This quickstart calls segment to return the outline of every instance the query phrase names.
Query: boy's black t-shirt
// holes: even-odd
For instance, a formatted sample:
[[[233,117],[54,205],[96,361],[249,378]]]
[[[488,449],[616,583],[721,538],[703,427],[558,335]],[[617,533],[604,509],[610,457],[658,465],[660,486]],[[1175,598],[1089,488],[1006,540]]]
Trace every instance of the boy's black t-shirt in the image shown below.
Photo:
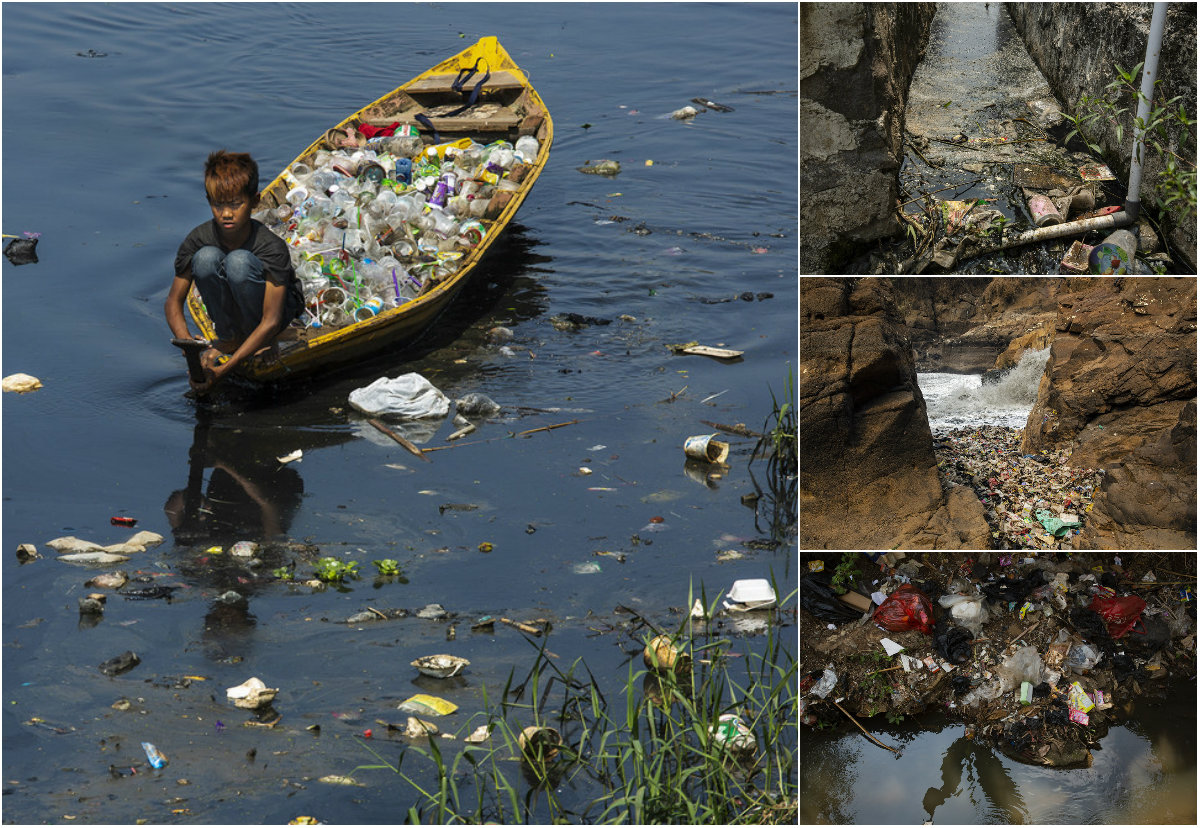
[[[263,263],[265,279],[273,284],[286,286],[293,299],[298,312],[304,306],[303,293],[291,262],[289,250],[286,243],[259,221],[251,219],[249,237],[240,247],[252,253]],[[175,276],[180,276],[189,269],[193,255],[203,246],[215,246],[229,253],[220,241],[219,226],[215,219],[204,222],[193,229],[180,245],[174,262]]]

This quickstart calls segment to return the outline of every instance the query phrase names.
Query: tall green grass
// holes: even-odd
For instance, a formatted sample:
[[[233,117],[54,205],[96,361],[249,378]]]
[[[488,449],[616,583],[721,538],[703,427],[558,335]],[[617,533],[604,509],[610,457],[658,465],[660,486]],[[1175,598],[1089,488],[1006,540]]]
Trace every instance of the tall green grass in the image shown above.
[[[782,541],[794,528],[797,522],[798,494],[798,424],[795,379],[790,363],[784,385],[783,401],[776,397],[774,390],[769,389],[772,401],[772,409],[765,419],[763,433],[751,454],[750,467],[751,479],[760,497],[769,507],[765,510],[756,510],[756,520],[759,511],[769,514],[770,534],[775,540]],[[765,458],[766,487],[760,486],[754,474],[754,461]]]
[[[641,652],[631,657],[623,685],[610,697],[581,658],[561,670],[547,654],[545,640],[527,639],[536,651],[529,671],[519,683],[514,668],[496,697],[483,688],[483,708],[455,735],[460,739],[482,724],[490,726],[490,739],[476,746],[430,736],[425,743],[402,746],[394,764],[360,739],[360,744],[380,761],[354,769],[390,771],[411,789],[417,801],[406,813],[406,822],[471,823],[563,822],[597,824],[795,824],[798,818],[797,735],[797,667],[792,636],[781,635],[775,617],[763,637],[739,640],[739,649],[762,643],[761,652],[733,656],[731,639],[716,634],[713,622],[687,617],[671,635],[691,663],[683,672],[663,674],[642,667]],[[544,761],[523,759],[518,744],[519,733],[528,725],[555,728],[564,742],[555,757]],[[738,714],[756,738],[753,751],[733,751],[714,734],[722,714]],[[701,596],[707,619],[713,619],[720,596],[711,603]],[[795,603],[794,590],[777,604]],[[642,646],[652,635],[642,633]]]

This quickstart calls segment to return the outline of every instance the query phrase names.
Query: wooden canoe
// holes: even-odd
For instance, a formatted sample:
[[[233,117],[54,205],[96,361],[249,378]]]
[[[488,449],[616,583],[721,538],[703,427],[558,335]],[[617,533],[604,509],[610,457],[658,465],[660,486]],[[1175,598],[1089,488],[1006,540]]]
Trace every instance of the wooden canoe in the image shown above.
[[[271,383],[307,375],[324,368],[360,359],[385,347],[405,344],[422,334],[457,296],[480,261],[517,212],[547,162],[553,138],[553,125],[548,110],[524,73],[493,37],[486,37],[453,57],[441,62],[339,122],[334,129],[364,125],[384,126],[396,123],[416,126],[427,145],[427,124],[416,119],[423,114],[437,132],[440,143],[468,137],[484,145],[501,139],[513,142],[526,134],[538,139],[538,155],[524,171],[524,177],[507,202],[492,219],[481,219],[486,231],[481,243],[464,256],[455,272],[404,305],[383,311],[371,318],[334,329],[290,327],[281,334],[274,347],[240,363],[234,373],[252,381]],[[328,131],[307,147],[262,191],[261,209],[284,205],[290,186],[286,176],[296,163],[309,163],[321,149],[330,150]],[[216,332],[194,285],[188,297],[188,308],[203,337],[216,340]],[[475,106],[453,117],[438,116],[459,109],[467,95],[483,77],[485,70],[491,74],[480,90]],[[458,92],[452,88],[461,70],[478,68]]]

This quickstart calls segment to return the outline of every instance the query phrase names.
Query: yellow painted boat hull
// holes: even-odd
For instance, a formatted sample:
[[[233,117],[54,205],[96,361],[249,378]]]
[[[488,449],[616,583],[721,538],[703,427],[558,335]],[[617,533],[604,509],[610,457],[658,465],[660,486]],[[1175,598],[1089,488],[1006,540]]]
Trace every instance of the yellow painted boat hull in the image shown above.
[[[485,254],[513,218],[547,163],[553,137],[553,125],[549,112],[523,72],[493,37],[485,37],[464,51],[436,65],[339,122],[337,128],[369,123],[416,123],[414,116],[459,101],[459,96],[449,88],[461,69],[471,68],[482,58],[478,74],[468,79],[465,88],[471,90],[487,67],[492,77],[482,89],[478,104],[489,104],[483,117],[473,119],[470,111],[460,118],[430,116],[443,141],[467,136],[485,144],[502,137],[510,141],[521,135],[533,135],[539,142],[538,156],[506,206],[494,220],[484,222],[486,232],[482,242],[464,258],[458,270],[413,301],[338,329],[325,331],[319,328],[289,329],[272,348],[240,363],[234,373],[254,381],[269,383],[301,377],[328,367],[361,359],[385,347],[402,345],[422,334],[458,295]],[[194,285],[188,297],[188,309],[205,339],[218,338]],[[288,187],[282,171],[262,192],[262,206],[273,207],[283,203]],[[298,162],[308,162],[319,150],[329,148],[323,134],[286,166],[285,171]]]

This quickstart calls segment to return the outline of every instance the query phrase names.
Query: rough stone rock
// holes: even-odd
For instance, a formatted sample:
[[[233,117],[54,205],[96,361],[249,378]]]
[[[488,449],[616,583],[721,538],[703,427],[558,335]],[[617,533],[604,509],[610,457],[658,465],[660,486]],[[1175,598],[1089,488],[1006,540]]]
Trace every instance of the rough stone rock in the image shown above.
[[[886,279],[802,279],[799,394],[801,446],[799,534],[802,548],[988,548],[991,538],[981,505],[969,490],[959,487],[944,493],[938,474],[924,399],[917,384],[912,351]]]
[[[1062,278],[1008,278],[986,279],[950,277],[935,278],[917,277],[892,280],[897,304],[909,329],[918,370],[954,373],[980,373],[989,369],[1012,367],[1026,348],[1041,349],[1033,332],[1041,330],[1047,334],[1040,339],[1048,342],[1057,310],[1055,295],[1064,285]],[[1013,341],[1028,337],[1015,347]]]
[[[1175,424],[1159,432],[1157,441],[1145,444],[1124,456],[1109,470],[1095,499],[1091,522],[1079,539],[1081,547],[1105,549],[1194,549],[1196,545],[1196,401],[1192,400],[1184,405]]]
[[[1107,278],[1072,280],[1074,291],[1061,297],[1056,334],[1036,402],[1024,432],[1021,452],[1034,453],[1066,443],[1073,446],[1069,465],[1106,469],[1086,530],[1079,538],[1081,548],[1195,548],[1196,538],[1195,400],[1196,396],[1196,284],[1195,279]]]
[[[893,214],[898,188],[896,173],[902,153],[904,110],[909,83],[924,51],[937,4],[920,3],[805,3],[800,5],[800,157],[800,197],[806,218],[800,225],[800,269],[807,273],[846,272],[838,269],[860,243],[901,233]]]

